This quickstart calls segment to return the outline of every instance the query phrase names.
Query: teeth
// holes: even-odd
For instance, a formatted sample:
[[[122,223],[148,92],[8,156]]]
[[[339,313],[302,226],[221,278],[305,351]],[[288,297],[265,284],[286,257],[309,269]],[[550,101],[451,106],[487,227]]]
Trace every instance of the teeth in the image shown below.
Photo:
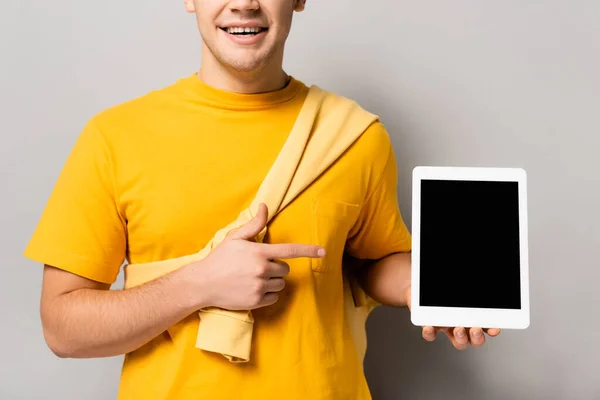
[[[231,34],[252,33],[259,33],[262,29],[263,28],[257,27],[258,28],[242,27],[228,27],[226,31]]]

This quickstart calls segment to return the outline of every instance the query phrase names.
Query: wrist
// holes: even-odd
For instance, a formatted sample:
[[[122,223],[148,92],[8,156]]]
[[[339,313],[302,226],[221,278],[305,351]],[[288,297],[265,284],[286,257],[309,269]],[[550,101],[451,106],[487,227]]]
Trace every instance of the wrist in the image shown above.
[[[198,270],[202,268],[202,261],[198,261],[181,268],[173,273],[173,278],[175,285],[175,291],[179,299],[180,304],[190,313],[209,306],[210,302],[208,296],[207,286],[205,283],[205,279],[202,273],[198,273]]]

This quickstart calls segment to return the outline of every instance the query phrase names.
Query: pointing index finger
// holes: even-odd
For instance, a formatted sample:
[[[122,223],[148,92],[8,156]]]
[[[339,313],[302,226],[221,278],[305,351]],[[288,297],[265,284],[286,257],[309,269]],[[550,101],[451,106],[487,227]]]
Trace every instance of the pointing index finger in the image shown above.
[[[289,244],[260,244],[262,253],[270,259],[286,259],[307,257],[310,258],[322,258],[325,254],[325,249],[316,245],[287,243]]]

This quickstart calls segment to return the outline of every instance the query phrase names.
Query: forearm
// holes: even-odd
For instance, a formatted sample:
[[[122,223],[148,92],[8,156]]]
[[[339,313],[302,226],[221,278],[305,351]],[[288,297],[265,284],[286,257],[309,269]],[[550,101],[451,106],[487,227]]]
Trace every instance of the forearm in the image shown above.
[[[402,307],[407,306],[406,297],[407,290],[410,286],[411,282],[411,253],[395,253],[380,260],[366,267],[360,277],[361,285],[367,294],[375,300],[382,304],[391,306]]]
[[[135,350],[198,309],[191,299],[190,292],[183,271],[177,271],[144,285],[125,290],[100,290],[87,288],[74,290],[56,297],[42,308],[42,315],[44,326],[44,333],[49,346],[60,357],[84,358],[117,356]]]

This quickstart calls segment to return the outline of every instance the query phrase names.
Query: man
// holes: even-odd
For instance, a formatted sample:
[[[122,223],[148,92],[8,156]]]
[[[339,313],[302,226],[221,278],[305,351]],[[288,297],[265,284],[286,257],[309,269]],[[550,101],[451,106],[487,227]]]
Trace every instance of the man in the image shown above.
[[[137,287],[123,290],[109,290],[123,262],[142,263],[179,257],[199,251],[219,229],[237,218],[239,211],[247,207],[286,140],[307,95],[309,88],[282,69],[285,42],[290,30],[293,13],[303,11],[306,0],[184,0],[187,11],[195,14],[203,41],[201,70],[164,88],[100,113],[89,121],[70,154],[26,252],[27,257],[45,264],[41,308],[46,344],[60,357],[82,358],[126,355],[119,391],[119,399],[370,399],[359,356],[355,350],[344,318],[341,253],[365,261],[359,273],[364,291],[379,303],[405,307],[410,297],[410,236],[400,214],[396,197],[396,161],[389,137],[381,122],[371,124],[349,150],[269,223],[269,240],[259,244],[252,240],[266,225],[268,210],[262,205],[254,219],[232,232],[206,257]],[[197,310],[211,307],[229,310],[252,310],[255,321],[251,360],[242,363],[230,362],[219,354],[194,348],[195,337],[185,332],[197,319]],[[460,327],[444,330],[457,349],[484,344],[484,332],[478,328],[467,330]],[[430,341],[436,338],[437,328],[424,327],[422,336]]]

